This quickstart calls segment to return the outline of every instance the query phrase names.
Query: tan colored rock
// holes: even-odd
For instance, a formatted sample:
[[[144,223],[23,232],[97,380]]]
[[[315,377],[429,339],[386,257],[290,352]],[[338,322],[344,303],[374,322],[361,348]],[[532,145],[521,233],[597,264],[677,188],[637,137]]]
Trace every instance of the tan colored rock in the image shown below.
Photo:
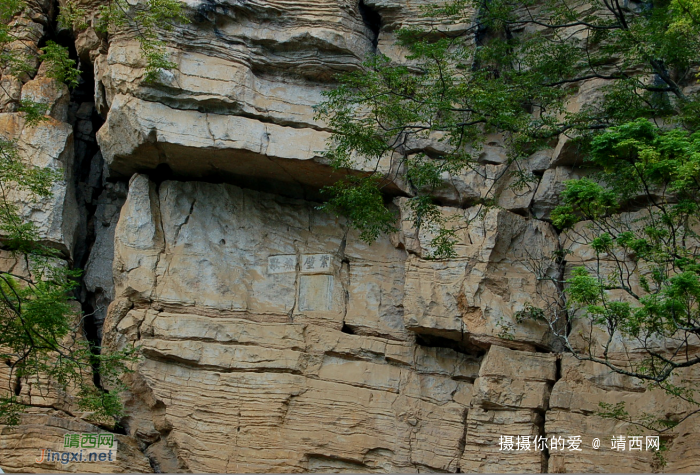
[[[328,217],[309,215],[307,206],[300,202],[263,199],[264,195],[247,193],[233,186],[170,182],[161,185],[159,195],[155,196],[155,186],[141,175],[133,179],[128,198],[117,228],[115,271],[116,294],[143,300],[151,300],[170,307],[195,306],[201,311],[211,311],[275,322],[315,322],[340,329],[347,313],[347,325],[353,326],[353,312],[367,309],[361,332],[407,337],[400,314],[402,278],[387,286],[385,262],[394,267],[402,264],[401,252],[389,247],[390,252],[363,259],[348,255],[349,268],[341,266],[343,248],[352,249],[356,244],[341,245],[343,238],[337,221]],[[250,233],[264,223],[269,223],[270,231],[266,234]],[[347,289],[354,310],[346,311],[345,293]],[[300,269],[314,260],[317,270],[310,272]],[[370,285],[376,289],[374,299],[365,291]],[[353,295],[362,294],[362,304],[355,304]],[[378,315],[372,324],[370,315]]]
[[[552,355],[511,350],[503,347],[492,345],[482,362],[479,372],[479,377],[474,384],[474,393],[471,404],[487,408],[502,408],[530,409],[543,411],[547,409],[550,396],[551,385],[556,379],[556,358]]]
[[[542,416],[537,412],[530,410],[488,410],[480,408],[472,408],[469,412],[466,424],[466,435],[464,452],[460,460],[460,470],[464,473],[474,472],[483,473],[540,473],[545,471],[546,459],[543,451],[533,449],[529,451],[517,451],[501,450],[500,437],[513,435],[514,439],[518,436],[529,436],[531,441],[541,433]]]
[[[697,417],[691,417],[680,423],[673,431],[678,435],[674,440],[667,458],[667,464],[664,470],[670,473],[695,473],[700,471],[700,459],[698,446],[696,442],[698,437],[698,424]]]
[[[0,467],[7,472],[40,473],[44,472],[53,473],[153,473],[148,459],[144,456],[134,438],[116,434],[117,448],[113,462],[75,462],[69,459],[66,463],[46,459],[40,463],[42,449],[64,452],[64,435],[70,433],[104,433],[105,430],[82,421],[71,418],[60,412],[46,409],[34,409],[22,417],[20,425],[12,427],[0,426]]]
[[[141,345],[144,356],[127,376],[125,458],[109,471],[271,472],[334,471],[367,472],[503,472],[651,470],[649,454],[621,456],[618,468],[610,451],[593,452],[589,438],[628,428],[595,415],[598,401],[626,401],[640,411],[664,405],[676,419],[689,410],[632,380],[564,357],[559,375],[555,355],[535,352],[552,348],[544,326],[516,318],[518,310],[555,290],[536,283],[530,263],[559,249],[559,239],[550,225],[524,216],[548,219],[580,153],[566,136],[520,163],[533,178],[531,186],[513,191],[511,175],[493,187],[492,179],[504,172],[508,161],[501,137],[488,137],[477,166],[479,172],[445,178],[438,197],[443,205],[467,207],[486,194],[502,207],[477,218],[480,210],[443,207],[443,212],[470,226],[458,231],[457,258],[432,261],[431,230],[412,230],[404,206],[400,233],[367,246],[342,220],[317,210],[318,202],[282,198],[278,195],[316,199],[318,190],[349,172],[334,173],[321,157],[329,132],[312,111],[338,71],[352,70],[374,49],[402,61],[406,53],[393,45],[399,27],[425,23],[419,8],[430,2],[364,0],[366,7],[382,16],[379,31],[360,13],[357,0],[321,0],[296,4],[280,0],[258,0],[225,6],[188,1],[185,6],[193,21],[164,35],[175,70],[161,72],[155,84],[142,83],[144,61],[130,32],[113,32],[106,41],[91,28],[78,33],[76,45],[81,61],[95,66],[95,108],[107,120],[98,137],[110,180],[130,179],[128,199],[120,211],[114,200],[101,200],[94,218],[106,228],[97,233],[85,278],[86,288],[111,302],[104,329],[104,348]],[[15,118],[0,117],[0,130],[11,130],[28,144],[23,151],[39,161],[70,156],[71,128],[52,119],[52,128],[28,134]],[[22,425],[23,435],[0,433],[0,448],[15,448],[20,442],[32,448],[85,423],[47,409]],[[499,450],[499,436],[570,436],[574,430],[584,436],[584,455],[534,450],[524,453]],[[69,253],[73,246],[70,198],[31,209],[51,243]],[[65,95],[40,77],[36,79],[0,77],[10,96],[0,96],[0,107],[7,108],[22,94],[55,103],[54,118],[62,118]],[[697,471],[696,419],[688,419],[672,432],[668,470]],[[383,156],[380,171],[393,177],[386,193],[410,197],[414,191],[394,159]],[[35,47],[48,21],[30,1],[32,13],[24,20],[25,37]],[[0,467],[31,472],[20,448],[0,452]],[[598,94],[594,80],[573,96],[568,108],[575,112]],[[76,139],[92,134],[91,104],[78,113]],[[442,151],[433,137],[409,146],[409,153]],[[59,406],[59,395],[30,393],[35,404]],[[578,246],[567,265],[590,261],[590,250]],[[470,25],[439,25],[444,30],[463,34]],[[353,171],[366,172],[369,164],[354,156]],[[71,471],[108,471],[102,467],[68,466]],[[136,173],[157,170],[158,183]],[[72,196],[66,174],[63,196]],[[16,265],[0,254],[0,264]],[[253,192],[232,184],[274,193]]]
[[[37,76],[36,78],[26,83],[22,88],[22,100],[27,100],[48,105],[47,115],[61,122],[66,122],[68,117],[68,107],[70,100],[70,96],[68,88],[65,84],[61,84],[57,80],[41,76]]]
[[[499,206],[507,210],[522,214],[526,213],[529,209],[539,184],[539,177],[534,174],[534,167],[538,165],[535,160],[529,160],[519,164],[511,164],[508,170],[498,184],[497,202]]]
[[[513,350],[500,346],[493,345],[489,350],[483,361],[479,371],[479,377],[489,376],[504,377],[512,379],[522,379],[526,380],[547,382],[551,383],[557,380],[556,358],[553,354],[525,352]]]
[[[10,41],[3,44],[3,50],[12,52],[21,55],[25,58],[29,74],[23,73],[19,76],[12,76],[9,64],[0,64],[0,113],[7,113],[17,111],[22,95],[22,85],[31,79],[39,65],[38,54],[38,43],[44,36],[47,23],[50,16],[51,6],[44,1],[30,1],[23,4],[24,8],[8,22]]]
[[[17,148],[20,156],[29,166],[44,167],[60,171],[62,178],[55,182],[51,190],[52,196],[34,201],[34,197],[25,191],[13,189],[7,193],[7,198],[17,204],[20,217],[36,225],[40,239],[49,245],[71,255],[76,238],[77,208],[72,180],[73,150],[73,142],[72,129],[68,124],[50,119],[28,127],[20,113],[0,113],[0,132],[5,138],[17,140]]]
[[[397,316],[403,299],[403,279],[387,280],[401,265],[405,255],[387,241],[374,249],[341,232],[342,224],[299,201],[282,199],[223,184],[164,182],[158,189],[143,176],[135,176],[117,226],[115,270],[117,299],[106,322],[106,344],[116,348],[133,342],[143,347],[144,358],[131,380],[129,433],[144,440],[165,439],[173,454],[163,453],[164,444],[149,452],[164,467],[176,457],[185,471],[231,471],[318,470],[329,467],[376,471],[457,470],[466,415],[472,396],[472,381],[479,372],[479,359],[445,348],[417,347]],[[248,276],[230,299],[220,286],[232,275]],[[351,304],[362,296],[366,304],[350,312],[344,298],[335,303],[336,286]],[[156,271],[150,280],[142,276],[140,261]],[[360,286],[352,285],[355,266],[361,269]],[[141,308],[130,309],[121,303],[125,297]],[[318,293],[331,280],[331,293]],[[208,287],[218,291],[207,296]]]
[[[379,245],[377,254],[349,235],[343,248],[339,223],[299,201],[283,199],[226,185],[166,182],[156,188],[144,175],[132,179],[129,196],[120,216],[116,247],[117,296],[106,325],[107,345],[140,344],[145,357],[129,380],[131,392],[127,397],[129,434],[150,445],[147,451],[156,466],[195,471],[351,470],[356,471],[541,471],[546,461],[541,450],[522,453],[499,450],[500,435],[564,436],[564,428],[579,428],[577,420],[594,410],[596,385],[622,388],[634,397],[638,388],[582,367],[577,376],[568,368],[550,396],[551,386],[558,378],[554,355],[511,350],[492,344],[484,360],[449,349],[416,345],[406,327],[388,335],[393,316],[381,304],[365,308],[377,313],[363,320],[359,311],[353,326],[336,317],[332,306],[323,311],[303,310],[302,305],[303,277],[332,277],[342,283],[356,264],[371,270],[364,274],[378,281],[396,273],[401,255],[387,241]],[[245,302],[267,302],[244,311],[232,309],[228,298],[201,297],[207,267],[273,280],[290,273],[293,292],[281,299],[284,280],[279,280],[273,297],[264,285],[250,285]],[[401,280],[377,283],[375,288],[389,293],[380,301],[407,302],[391,295],[402,294]],[[142,260],[157,269],[168,269],[145,280],[126,263]],[[550,467],[583,467],[581,460],[550,452]],[[191,274],[192,284],[181,286],[178,294],[166,292],[171,283]],[[515,233],[525,220],[505,214],[506,229]],[[366,287],[345,287],[350,303],[367,293]],[[482,230],[493,243],[491,254],[509,248]],[[641,470],[647,459],[631,457],[630,469]],[[205,260],[218,245],[231,250],[217,254],[217,261]],[[290,299],[286,312],[269,306]],[[299,256],[288,269],[281,256]],[[679,452],[695,450],[685,442],[679,442]],[[328,254],[327,267],[320,267],[321,257]],[[313,247],[308,254],[297,243]],[[343,249],[343,259],[330,253]],[[595,462],[597,456],[588,455],[586,461]],[[597,432],[581,432],[589,438]]]
[[[565,440],[570,436],[580,435],[583,441],[581,452],[564,451],[550,452],[549,471],[584,472],[598,471],[609,472],[651,472],[660,468],[653,452],[646,450],[646,436],[654,436],[655,432],[613,419],[602,418],[600,414],[604,409],[598,404],[602,402],[612,405],[625,402],[625,408],[634,420],[639,420],[647,413],[659,417],[677,421],[694,408],[690,405],[666,394],[661,390],[650,390],[637,380],[613,373],[603,365],[590,362],[579,362],[570,355],[565,355],[562,361],[562,377],[554,386],[550,400],[550,409],[546,414],[545,430],[548,436],[562,436]],[[697,420],[697,414],[679,426],[662,435],[668,441],[670,450],[664,454],[669,467],[688,469],[695,466],[684,458],[695,450],[687,440],[693,430],[689,430],[692,420]],[[612,436],[624,436],[627,442],[626,450],[612,450]],[[629,450],[629,437],[643,435],[642,451]],[[594,453],[591,445],[594,438],[600,438],[601,448]],[[698,378],[687,371],[678,378]]]
[[[152,394],[151,427],[172,446],[185,468],[194,471],[256,471],[317,469],[322,466],[350,463],[356,470],[413,471],[422,466],[454,471],[459,454],[459,444],[470,385],[439,374],[417,373],[410,365],[390,364],[383,354],[390,341],[374,337],[375,347],[359,352],[355,350],[371,337],[351,335],[317,326],[282,323],[261,325],[255,322],[183,314],[169,315],[159,314],[152,322],[155,337],[146,337],[140,341],[146,348],[144,361],[139,365],[138,374],[144,378],[146,394]],[[163,322],[173,322],[176,317],[178,329],[202,327],[198,320],[219,321],[209,340],[191,340],[192,334],[185,332],[162,334]],[[129,423],[131,432],[140,438],[149,432],[143,417]],[[303,365],[287,366],[281,352],[300,355],[307,361]],[[348,341],[347,350],[324,344],[333,338]],[[303,351],[274,349],[291,346],[302,346]],[[159,405],[164,408],[163,420],[155,417]],[[228,335],[236,335],[237,340],[229,340]]]
[[[0,112],[4,113],[15,112],[17,109],[17,103],[21,98],[22,83],[20,79],[7,75],[3,75],[0,78]]]
[[[553,288],[539,287],[535,281],[533,272],[528,267],[536,256],[527,254],[531,251],[549,256],[555,250],[553,229],[543,222],[529,221],[513,213],[500,210],[488,210],[482,220],[478,215],[480,208],[474,207],[461,214],[449,209],[444,209],[447,215],[455,218],[454,226],[467,227],[458,233],[458,241],[455,247],[457,258],[444,260],[427,260],[431,247],[432,234],[428,231],[421,232],[417,237],[411,228],[410,215],[404,214],[402,240],[407,250],[411,251],[406,270],[405,317],[406,327],[414,331],[444,336],[460,341],[465,340],[487,346],[494,342],[524,349],[532,349],[536,346],[546,346],[550,343],[547,332],[541,324],[533,321],[516,322],[515,312],[522,309],[525,302],[534,302],[538,297],[537,291],[552,292]],[[399,206],[405,202],[398,200]]]
[[[504,174],[504,170],[508,166],[500,164],[474,164],[472,168],[466,169],[458,175],[452,175],[444,172],[441,177],[444,186],[431,191],[431,193],[440,203],[451,206],[462,207],[472,205],[482,199],[487,199],[495,197],[499,188],[496,184],[500,177]]]
[[[580,143],[576,140],[562,134],[553,150],[552,157],[550,164],[550,168],[555,168],[561,166],[567,166],[571,167],[582,164],[583,160],[583,153],[580,149]]]
[[[0,366],[0,396],[5,397],[11,392],[18,392],[19,402],[27,405],[16,426],[0,425],[0,468],[6,472],[39,473],[43,472],[58,473],[92,472],[97,473],[116,473],[152,472],[148,459],[143,455],[136,439],[115,433],[118,445],[113,461],[83,463],[75,462],[71,458],[64,461],[48,459],[41,460],[41,449],[64,452],[64,435],[70,433],[105,433],[109,430],[89,424],[90,414],[80,410],[74,400],[75,391],[70,386],[66,392],[43,374],[33,378],[21,377],[16,372],[11,375],[9,367],[4,362]],[[28,273],[23,259],[19,259],[6,251],[0,251],[0,270],[27,277]],[[88,373],[83,376],[90,382],[93,374]],[[56,265],[66,265],[58,260]],[[64,343],[68,344],[68,337]]]
[[[547,169],[543,175],[532,200],[532,209],[536,218],[541,219],[549,219],[552,211],[561,204],[561,193],[565,188],[565,180],[578,179],[585,175],[581,171],[572,167],[564,166],[559,167]]]
[[[524,408],[536,410],[546,410],[550,393],[550,389],[548,384],[543,382],[515,380],[515,381],[506,378],[488,377],[480,377],[475,381],[474,388],[474,394],[472,402],[480,405],[484,407],[505,408]]]
[[[333,181],[333,171],[319,159],[329,133],[314,117],[313,107],[322,100],[322,92],[328,89],[328,82],[338,71],[356,69],[373,47],[373,33],[365,24],[356,3],[321,0],[310,8],[274,1],[240,4],[236,8],[215,12],[195,3],[188,5],[197,20],[168,35],[169,52],[177,67],[161,74],[154,87],[141,83],[144,64],[137,42],[126,35],[114,35],[108,53],[95,56],[98,108],[108,119],[98,139],[114,174],[129,177],[135,170],[152,169],[164,161],[179,174],[192,178],[204,178],[225,173],[231,177],[255,177],[261,187],[272,187],[272,181],[284,182],[275,191],[300,196]],[[217,20],[216,32],[201,26],[215,16]],[[197,160],[193,155],[205,148],[210,149]],[[184,123],[190,123],[188,135],[182,134]]]

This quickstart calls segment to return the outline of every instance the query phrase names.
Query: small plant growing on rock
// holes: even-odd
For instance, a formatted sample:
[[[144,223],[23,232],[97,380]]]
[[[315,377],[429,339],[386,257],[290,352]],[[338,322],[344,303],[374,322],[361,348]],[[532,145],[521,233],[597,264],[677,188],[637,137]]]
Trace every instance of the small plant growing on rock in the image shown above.
[[[21,157],[17,143],[7,137],[0,137],[0,238],[7,267],[0,271],[0,358],[7,372],[8,387],[0,390],[0,423],[12,425],[19,423],[21,414],[38,397],[46,395],[58,396],[56,408],[70,412],[77,410],[90,412],[92,421],[111,426],[124,414],[119,395],[123,387],[121,378],[138,355],[135,347],[104,354],[83,336],[83,321],[86,317],[77,308],[71,296],[81,272],[68,268],[59,251],[48,246],[42,241],[36,225],[24,216],[17,204],[17,198],[34,205],[51,198],[54,183],[64,177],[60,170],[31,166]],[[176,67],[168,60],[164,43],[158,38],[158,29],[169,29],[172,22],[185,21],[179,2],[168,0],[150,0],[134,8],[122,1],[113,1],[101,7],[96,18],[88,19],[86,11],[70,0],[62,7],[59,21],[78,29],[86,28],[93,19],[102,33],[121,27],[134,27],[146,62],[145,81],[154,80],[161,70]],[[36,59],[43,63],[46,76],[73,87],[77,85],[80,73],[66,48],[49,40],[38,53],[21,33],[21,20],[26,5],[20,0],[0,0],[0,62],[2,79],[20,79],[36,74]],[[1,87],[11,102],[10,109],[22,113],[25,126],[34,126],[47,120],[47,105],[19,98],[5,89],[7,81]],[[73,398],[75,405],[68,400],[61,402],[67,394]]]

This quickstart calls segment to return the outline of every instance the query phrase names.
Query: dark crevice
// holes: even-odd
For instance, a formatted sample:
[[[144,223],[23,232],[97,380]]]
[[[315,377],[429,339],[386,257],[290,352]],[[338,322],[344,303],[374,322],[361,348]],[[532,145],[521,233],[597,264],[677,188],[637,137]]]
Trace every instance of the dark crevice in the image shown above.
[[[461,466],[461,459],[463,456],[466,448],[466,444],[468,428],[467,421],[469,409],[465,409],[462,416],[463,432],[461,437],[458,443],[458,450],[459,456],[457,465],[456,469],[456,473],[463,473]]]
[[[40,49],[44,47],[49,40],[68,49],[70,59],[74,60],[78,65],[79,60],[75,46],[72,31],[61,27],[58,21],[58,9],[61,9],[57,1],[51,5],[47,15],[48,19],[48,24],[46,25],[45,34],[39,41],[37,45]]]
[[[14,393],[17,397],[18,396],[21,394],[22,386],[21,377],[17,375],[14,387]]]
[[[114,174],[115,179],[127,180],[135,173],[146,175],[157,184],[164,181],[197,182],[213,184],[226,184],[249,190],[275,195],[282,197],[322,203],[328,199],[321,192],[322,185],[300,183],[286,178],[274,178],[263,176],[245,175],[212,167],[211,171],[203,172],[194,176],[178,169],[177,165],[170,163],[167,156],[162,156],[158,171],[154,168],[138,167],[125,173]],[[333,177],[335,172],[321,167],[320,173],[328,172],[329,177]],[[394,196],[405,196],[399,192],[389,195],[389,199]],[[169,175],[168,169],[172,170],[172,175]],[[333,181],[329,178],[328,185]]]
[[[128,435],[128,433],[124,425],[120,422],[116,424],[115,424],[113,428],[109,431],[116,434],[124,435]]]
[[[88,263],[89,257],[96,238],[95,228],[96,224],[95,216],[97,208],[97,201],[103,190],[103,182],[102,178],[103,160],[96,138],[96,133],[104,122],[102,118],[97,112],[94,105],[94,90],[95,84],[93,67],[88,64],[81,64],[76,51],[72,37],[67,34],[61,34],[62,42],[69,50],[70,56],[78,62],[81,72],[78,86],[71,90],[68,117],[68,122],[73,126],[74,144],[74,160],[72,170],[72,182],[79,211],[78,229],[73,254],[75,267],[84,271]],[[89,291],[81,276],[76,296],[81,305],[83,314],[82,325],[83,335],[89,343],[91,352],[96,356],[101,353],[102,325],[106,311],[105,304],[96,293]],[[92,358],[93,381],[96,387],[105,392],[100,378],[98,358]]]
[[[355,332],[351,327],[344,323],[341,329],[341,332],[352,335],[355,335]]]
[[[556,363],[555,382],[560,380],[562,376],[562,360],[561,355],[557,355]]]
[[[382,24],[382,20],[380,14],[374,9],[366,4],[364,0],[360,0],[358,5],[360,14],[366,27],[371,31],[372,35],[371,39],[373,47],[376,50],[378,46],[379,36]]]
[[[547,442],[543,451],[543,457],[541,473],[549,473],[550,446],[551,444],[545,429],[546,417],[547,410],[537,410],[538,416],[538,422],[537,424],[539,435],[544,438]],[[556,366],[554,382],[549,387],[549,394],[551,397],[552,387],[562,378],[562,355],[558,354],[555,362]],[[549,401],[548,399],[545,407],[549,407]]]
[[[550,456],[549,446],[550,444],[550,439],[548,439],[545,430],[545,417],[546,411],[539,409],[535,410],[536,414],[536,418],[535,425],[538,434],[544,442],[543,450],[541,452],[543,456],[542,458],[541,473],[548,473],[548,464]],[[538,446],[534,447],[537,451]]]
[[[194,12],[193,19],[195,23],[204,23],[206,22],[215,25],[216,21],[217,9],[218,6],[216,0],[205,0],[199,4],[196,8]]]
[[[89,302],[81,302],[83,311],[85,316],[83,320],[83,332],[85,337],[90,343],[90,347],[92,354],[96,356],[100,354],[100,339],[98,333],[98,329],[94,317],[94,310]],[[96,387],[105,392],[109,392],[103,388],[101,381],[99,369],[99,361],[96,357],[92,362],[92,379]]]
[[[67,121],[73,127],[74,147],[73,163],[69,173],[78,208],[77,239],[73,249],[72,265],[78,269],[85,269],[92,246],[95,240],[94,225],[94,217],[96,209],[96,200],[102,191],[102,159],[95,135],[97,130],[103,125],[103,119],[95,112],[94,101],[95,78],[92,65],[81,62],[76,49],[73,32],[59,25],[57,12],[60,6],[57,2],[53,2],[48,13],[49,19],[44,37],[38,43],[39,49],[51,41],[67,49],[69,57],[80,70],[77,86],[70,90],[70,98]],[[92,353],[97,356],[100,352],[101,334],[101,322],[96,320],[97,309],[94,296],[88,291],[81,277],[75,296],[81,305],[83,314],[82,325],[83,336],[88,340]],[[102,390],[98,367],[98,362],[95,358],[92,362],[94,384]]]
[[[150,465],[153,471],[153,473],[162,473],[160,466],[160,465],[154,457],[150,456],[147,454],[145,454]]]
[[[149,178],[157,185],[158,189],[163,182],[172,180],[175,178],[175,174],[169,164],[165,163],[160,163],[157,167],[148,174]]]
[[[551,354],[552,352],[552,348],[548,346],[539,344],[533,344],[535,354],[536,353],[547,354]]]
[[[468,340],[459,341],[441,336],[423,333],[416,334],[416,344],[421,346],[428,347],[447,348],[459,353],[467,355],[480,357],[486,353],[486,349],[469,344]]]

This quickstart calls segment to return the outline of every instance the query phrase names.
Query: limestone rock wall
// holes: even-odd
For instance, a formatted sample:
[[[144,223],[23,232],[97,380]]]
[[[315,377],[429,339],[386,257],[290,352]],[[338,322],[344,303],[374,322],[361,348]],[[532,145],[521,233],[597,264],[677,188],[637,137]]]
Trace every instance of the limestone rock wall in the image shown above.
[[[95,312],[96,318],[86,317],[93,325],[100,326],[100,310],[103,320],[112,297],[93,306],[96,295],[113,288],[111,238],[103,239],[102,224],[98,222],[97,233],[100,238],[94,247],[94,215],[103,221],[116,223],[121,205],[119,199],[120,183],[102,184],[101,158],[95,140],[96,124],[101,122],[94,112],[92,90],[86,98],[84,84],[73,91],[47,75],[46,67],[36,59],[33,72],[17,77],[10,75],[6,64],[0,64],[0,139],[16,143],[17,159],[28,166],[49,168],[56,171],[58,178],[51,190],[52,196],[37,200],[30,194],[3,184],[3,197],[16,206],[22,219],[35,225],[40,242],[59,251],[57,257],[53,259],[54,265],[84,268],[88,255],[92,255],[84,285],[78,293],[75,305],[89,315]],[[120,448],[113,463],[91,463],[40,461],[42,450],[63,451],[64,434],[113,431],[114,427],[99,427],[91,423],[91,414],[83,412],[75,402],[75,393],[70,387],[66,393],[43,374],[36,379],[16,374],[4,360],[0,366],[0,395],[14,394],[29,407],[16,426],[0,426],[0,468],[6,472],[95,472],[99,473],[126,472],[149,472],[153,470],[137,439],[127,434],[115,434]],[[40,43],[50,37],[57,6],[53,2],[29,0],[22,14],[11,20],[12,31],[17,40],[13,47],[36,57]],[[0,244],[0,270],[28,278],[31,264],[8,251]],[[47,118],[37,124],[28,124],[23,113],[17,111],[20,100],[29,100],[47,105]],[[106,249],[104,255],[100,256],[100,249]],[[87,331],[80,338],[90,337]]]
[[[15,429],[3,428],[0,437],[0,467],[8,471],[333,472],[613,472],[662,470],[650,452],[612,452],[609,437],[633,433],[630,425],[597,417],[598,402],[624,402],[635,417],[663,406],[671,419],[684,416],[691,408],[598,366],[563,355],[542,324],[517,321],[516,312],[559,291],[536,282],[527,261],[534,255],[548,255],[569,242],[546,221],[566,180],[575,176],[576,150],[565,137],[552,149],[536,153],[524,165],[540,181],[517,193],[502,185],[490,191],[500,206],[460,232],[456,258],[430,261],[430,234],[412,229],[405,200],[411,193],[399,174],[389,190],[399,215],[401,231],[367,246],[341,219],[318,210],[318,189],[340,177],[320,157],[329,133],[312,112],[337,72],[353,69],[375,49],[400,60],[392,32],[399,26],[420,23],[418,3],[405,0],[212,1],[187,0],[190,22],[165,36],[176,70],[163,72],[155,84],[143,84],[143,61],[131,31],[105,37],[90,28],[76,34],[76,55],[95,76],[86,100],[43,78],[3,79],[12,93],[51,98],[53,118],[42,128],[27,130],[16,112],[0,113],[0,128],[20,138],[27,158],[38,164],[60,164],[66,172],[51,202],[26,212],[73,265],[86,269],[80,301],[92,315],[90,335],[108,349],[138,344],[144,356],[126,377],[123,452],[116,466],[36,466],[30,459],[44,440],[58,444],[66,431],[91,429],[69,403],[46,400]],[[443,214],[474,218],[480,211],[473,202],[490,188],[479,176],[468,174],[448,179],[439,194]],[[696,415],[664,435],[669,445],[667,471],[699,471]],[[500,451],[500,436],[546,437],[582,436],[581,452],[562,450]],[[502,141],[494,135],[483,149],[483,174],[496,176],[506,165]],[[586,249],[580,248],[563,268],[553,266],[546,272],[566,274],[572,265],[586,260]],[[37,44],[45,32],[27,25]],[[589,89],[583,88],[575,103],[587,100]],[[603,440],[600,450],[590,447],[594,436]],[[679,376],[698,380],[697,370]],[[90,10],[100,2],[83,2]],[[351,173],[364,172],[360,162]],[[396,171],[388,161],[382,169]]]

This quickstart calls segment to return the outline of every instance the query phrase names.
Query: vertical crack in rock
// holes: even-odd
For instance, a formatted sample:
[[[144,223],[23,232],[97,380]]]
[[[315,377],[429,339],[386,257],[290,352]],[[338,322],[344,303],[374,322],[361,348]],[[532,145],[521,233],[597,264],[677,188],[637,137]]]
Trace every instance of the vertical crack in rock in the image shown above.
[[[372,33],[371,41],[374,49],[376,50],[378,46],[379,36],[382,24],[382,20],[380,14],[370,6],[366,4],[364,0],[360,0],[358,5],[359,11],[365,25]]]
[[[343,298],[344,300],[343,305],[342,332],[349,334],[355,334],[354,330],[346,323],[350,301],[350,267],[349,262],[343,261],[341,265],[340,280],[343,290]]]
[[[153,470],[154,473],[162,473],[161,468],[160,470],[160,465],[156,459],[151,455],[146,454],[149,464]]]
[[[176,226],[176,230],[174,234],[173,245],[177,244],[180,233],[183,227],[187,225],[194,210],[195,205],[197,200],[193,198],[189,208],[189,210],[183,222]]]
[[[16,396],[20,396],[22,389],[22,385],[21,376],[17,374],[14,389],[14,393]]]
[[[75,152],[73,173],[74,185],[79,212],[78,232],[74,253],[74,262],[76,267],[84,271],[78,292],[78,297],[83,313],[83,334],[90,343],[92,352],[99,355],[102,339],[102,326],[111,297],[111,266],[105,266],[99,260],[107,256],[94,257],[92,253],[107,218],[103,202],[101,207],[99,202],[105,200],[102,176],[103,161],[95,136],[103,121],[96,111],[93,103],[94,79],[90,65],[83,67],[79,86],[71,94],[71,103],[69,109],[69,121],[73,127]],[[93,367],[93,381],[96,386],[104,391],[96,362]],[[74,47],[69,42],[71,54],[77,56]],[[88,270],[91,265],[102,269]]]
[[[548,473],[550,455],[549,451],[549,447],[547,443],[543,451],[542,468],[541,473]],[[539,428],[540,436],[545,438],[547,440],[546,436],[545,427],[545,416],[546,412],[543,412],[540,417],[541,417],[541,422],[538,428]]]
[[[550,409],[550,401],[553,388],[562,377],[562,355],[558,353],[555,363],[555,378],[550,386],[550,390],[547,395],[547,400],[545,406],[545,410],[541,412],[541,424],[539,427],[540,431],[540,435],[549,441],[546,429],[546,425],[547,413]],[[545,449],[543,462],[542,473],[549,473],[549,462],[550,456],[549,449]]]
[[[51,40],[68,49],[70,59],[75,61],[81,71],[78,86],[71,91],[67,109],[67,114],[64,120],[73,128],[73,150],[72,165],[66,174],[69,182],[67,187],[74,195],[77,206],[77,216],[73,216],[77,230],[76,239],[72,244],[72,264],[74,268],[84,270],[88,268],[92,249],[100,232],[96,230],[101,210],[99,204],[104,188],[102,178],[103,159],[96,141],[96,132],[101,126],[103,121],[94,108],[94,95],[95,83],[92,65],[81,63],[70,30],[60,27],[56,14],[59,8],[58,1],[48,5],[46,33],[38,44],[39,48]],[[92,351],[99,354],[102,335],[101,329],[106,313],[106,307],[111,299],[111,264],[103,273],[102,279],[94,279],[91,283],[88,271],[82,275],[76,295],[83,312],[82,327],[83,335],[90,343]],[[93,370],[93,379],[96,386],[102,388],[96,366]]]
[[[465,407],[463,414],[462,425],[463,423],[463,433],[461,438],[458,443],[458,451],[457,464],[456,468],[455,473],[463,473],[461,466],[461,460],[463,456],[466,449],[466,444],[468,433],[468,415],[469,409]]]

